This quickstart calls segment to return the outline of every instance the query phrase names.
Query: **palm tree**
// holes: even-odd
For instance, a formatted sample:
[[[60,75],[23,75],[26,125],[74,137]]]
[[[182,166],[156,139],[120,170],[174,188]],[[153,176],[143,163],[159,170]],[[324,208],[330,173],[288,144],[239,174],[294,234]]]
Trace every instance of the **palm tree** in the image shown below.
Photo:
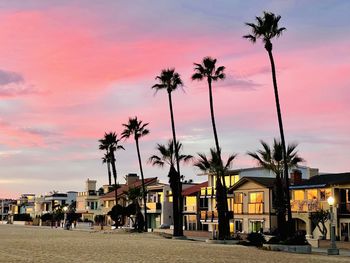
[[[117,138],[117,134],[115,132],[111,132],[109,133],[105,133],[104,137],[103,138],[99,140],[100,146],[99,144],[99,149],[101,150],[105,150],[107,151],[110,158],[110,162],[112,167],[112,171],[114,179],[114,183],[115,199],[116,205],[118,204],[117,199],[117,174],[115,162],[116,162],[114,151],[122,149],[125,150],[123,146],[119,145],[120,139]]]
[[[277,38],[281,36],[283,31],[287,29],[284,27],[279,27],[278,23],[281,17],[270,12],[264,12],[262,17],[256,17],[257,24],[251,23],[246,23],[246,25],[250,27],[253,33],[243,36],[243,37],[249,40],[253,43],[255,43],[257,39],[261,38],[264,44],[265,48],[268,53],[270,61],[272,73],[272,77],[274,89],[276,107],[278,118],[282,151],[284,161],[283,165],[284,169],[285,191],[286,197],[290,201],[289,188],[288,167],[287,160],[285,140],[279,99],[277,83],[275,65],[273,56],[272,51],[273,46],[271,41],[273,38]],[[291,228],[291,222],[292,218],[291,211],[290,202],[288,201],[287,205],[289,230]]]
[[[173,111],[172,98],[171,93],[184,85],[181,79],[179,74],[174,69],[162,69],[160,76],[156,76],[158,77],[154,78],[160,82],[151,87],[157,91],[161,90],[166,90],[168,94],[168,97],[170,113],[173,139],[174,144],[177,145],[174,116]],[[183,209],[182,204],[183,200],[182,199],[182,184],[180,179],[178,179],[179,200],[175,201],[172,206],[178,205],[178,211],[181,215],[178,224],[174,224],[174,236],[183,236],[182,209]],[[175,146],[175,155],[177,172],[177,176],[180,178],[181,175],[179,161],[180,163],[178,151]],[[173,171],[173,172],[175,176],[175,172]]]
[[[111,182],[111,176],[110,163],[111,163],[110,159],[111,159],[108,153],[108,149],[107,151],[104,155],[104,157],[102,157],[102,161],[103,165],[105,163],[107,164],[108,176],[109,185],[110,187],[112,183]]]
[[[137,155],[138,155],[139,167],[141,175],[142,184],[142,188],[144,207],[144,214],[145,230],[146,232],[148,228],[147,221],[147,217],[146,196],[146,191],[145,187],[143,170],[142,165],[140,152],[139,145],[139,139],[144,136],[148,134],[149,134],[149,130],[145,128],[147,127],[149,123],[144,123],[144,124],[135,117],[136,118],[129,118],[128,123],[123,125],[125,128],[123,132],[122,133],[122,138],[126,139],[131,137],[129,136],[133,136],[136,143]]]
[[[276,175],[276,179],[275,183],[274,192],[273,204],[276,211],[278,228],[280,234],[282,238],[286,238],[288,236],[289,226],[285,226],[285,219],[287,207],[287,203],[290,203],[289,197],[285,193],[283,184],[282,180],[284,171],[284,160],[286,160],[288,169],[291,169],[297,166],[299,163],[304,161],[298,154],[296,150],[297,144],[290,144],[287,148],[286,155],[283,154],[283,147],[280,141],[274,139],[272,147],[262,140],[260,141],[263,148],[254,152],[248,152],[248,155],[258,162],[258,165],[272,172]]]
[[[172,190],[173,200],[173,208],[174,230],[174,236],[177,236],[181,234],[181,232],[179,233],[178,227],[175,234],[175,227],[179,226],[180,218],[182,218],[182,213],[179,213],[179,204],[183,205],[180,202],[180,197],[182,200],[182,189],[179,189],[179,184],[180,178],[174,167],[178,161],[180,162],[187,163],[193,159],[193,156],[191,155],[180,154],[182,148],[182,144],[178,141],[176,143],[176,147],[174,147],[173,140],[169,140],[166,145],[161,144],[157,144],[156,149],[159,155],[154,155],[149,158],[148,162],[155,166],[163,167],[167,164],[170,168],[168,176],[169,176],[169,183]],[[178,159],[176,158],[175,153],[179,154],[178,155]]]
[[[225,175],[228,171],[237,155],[232,153],[228,158],[224,166],[221,157],[216,149],[210,148],[210,159],[205,154],[201,153],[198,154],[199,158],[193,165],[197,167],[202,171],[211,174],[221,175]],[[218,214],[219,240],[229,239],[229,229],[226,228],[229,227],[229,219],[227,213],[228,209],[227,208],[227,196],[225,195],[226,191],[224,191],[225,186],[223,184],[219,176],[216,176],[216,202]]]
[[[216,67],[217,60],[210,57],[204,57],[201,64],[197,63],[194,63],[195,67],[195,73],[191,76],[192,80],[196,80],[200,81],[206,79],[208,84],[209,90],[209,100],[212,126],[217,154],[218,160],[222,166],[221,150],[218,138],[215,120],[214,110],[212,88],[212,82],[225,79],[225,72],[224,74],[225,67],[223,66]],[[219,187],[220,188],[216,189],[216,194],[222,196],[227,199],[227,191],[225,179],[225,174],[224,173],[220,174],[217,174],[217,178],[221,178],[222,182],[221,181]],[[229,234],[229,220],[222,218],[221,219],[219,224],[226,224],[218,227],[223,231],[225,231],[228,233],[222,233],[222,236],[225,236]],[[225,215],[225,211],[228,211],[228,205],[226,200],[222,206],[218,206],[218,208],[222,209],[223,207],[224,211],[217,212],[221,215]],[[218,173],[222,171],[222,169],[218,169]],[[223,187],[220,187],[221,183]]]

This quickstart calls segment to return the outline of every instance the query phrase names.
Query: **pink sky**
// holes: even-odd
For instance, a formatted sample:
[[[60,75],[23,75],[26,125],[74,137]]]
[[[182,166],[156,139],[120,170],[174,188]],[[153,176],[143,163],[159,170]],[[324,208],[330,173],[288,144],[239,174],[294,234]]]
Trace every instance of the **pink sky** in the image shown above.
[[[177,132],[186,153],[208,152],[213,143],[209,112],[207,88],[205,83],[192,82],[193,64],[208,55],[218,58],[218,65],[226,65],[227,80],[214,85],[214,96],[218,130],[223,150],[227,154],[234,152],[239,154],[233,168],[241,168],[256,165],[245,153],[258,149],[260,138],[270,142],[278,133],[269,61],[261,42],[252,45],[241,37],[250,31],[243,22],[250,22],[265,9],[282,15],[281,26],[287,27],[285,34],[274,42],[274,53],[277,67],[279,88],[287,141],[299,142],[299,154],[306,159],[305,165],[318,168],[324,172],[339,172],[348,171],[350,119],[350,77],[349,29],[344,26],[350,6],[347,1],[334,3],[311,1],[307,3],[270,1],[264,6],[260,1],[248,3],[234,3],[222,0],[214,9],[211,1],[206,1],[200,6],[188,1],[136,1],[131,4],[109,1],[102,5],[92,1],[54,1],[44,4],[40,1],[29,1],[22,5],[20,1],[0,1],[0,172],[0,197],[14,197],[25,192],[42,193],[54,190],[82,190],[87,177],[97,179],[101,185],[107,182],[106,168],[101,163],[97,140],[107,131],[122,132],[121,124],[136,115],[149,125],[151,132],[141,143],[143,161],[153,154],[156,143],[165,143],[171,135],[167,98],[165,93],[155,94],[150,88],[155,82],[154,78],[163,68],[174,67],[181,75],[185,84],[184,91],[174,93],[174,108]],[[135,146],[131,140],[124,143],[127,151],[118,153],[117,167],[120,175],[138,171]],[[145,177],[157,176],[164,182],[168,171],[150,167],[145,163]],[[190,166],[182,168],[186,177],[201,180],[195,176],[198,171]],[[239,14],[231,10],[242,10]]]

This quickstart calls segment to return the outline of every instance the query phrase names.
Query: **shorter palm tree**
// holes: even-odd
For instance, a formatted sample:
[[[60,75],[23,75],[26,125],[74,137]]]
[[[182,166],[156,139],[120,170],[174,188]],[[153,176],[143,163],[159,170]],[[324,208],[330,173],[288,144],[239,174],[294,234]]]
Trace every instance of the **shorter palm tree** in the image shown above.
[[[114,131],[109,133],[105,133],[104,137],[98,141],[100,142],[99,149],[102,150],[106,150],[110,158],[110,162],[112,167],[112,171],[114,179],[115,203],[118,204],[117,199],[117,173],[116,166],[115,161],[116,163],[115,155],[115,151],[120,149],[125,150],[123,146],[119,145],[120,139],[118,139],[117,135]]]
[[[187,163],[193,159],[193,156],[191,155],[180,154],[182,148],[182,144],[178,141],[176,143],[176,149],[174,146],[173,140],[169,140],[166,145],[161,144],[157,144],[156,150],[158,151],[159,155],[153,155],[149,158],[148,162],[155,166],[163,167],[166,165],[171,166],[168,175],[169,179],[169,183],[172,190],[173,200],[173,208],[174,230],[174,236],[178,236],[178,233],[175,233],[176,229],[180,226],[181,220],[182,215],[180,207],[183,203],[179,200],[182,200],[182,190],[179,186],[180,182],[180,177],[178,173],[175,168],[177,161]],[[178,158],[176,158],[176,153],[178,153]]]
[[[202,171],[208,173],[211,175],[216,175],[216,204],[218,213],[218,217],[219,239],[222,240],[230,238],[229,221],[227,206],[227,196],[226,192],[227,190],[224,184],[224,176],[217,176],[220,175],[225,175],[228,171],[237,155],[235,154],[230,154],[224,166],[220,155],[215,149],[211,148],[210,151],[210,159],[203,153],[198,153],[199,158],[197,160],[193,165],[197,167]],[[219,148],[219,153],[221,150]]]
[[[147,231],[148,226],[147,221],[147,217],[146,196],[146,190],[145,186],[143,170],[140,151],[139,146],[139,139],[144,136],[148,134],[149,134],[149,130],[145,127],[147,127],[149,123],[143,123],[136,118],[138,117],[133,117],[135,118],[129,118],[128,123],[123,125],[125,128],[123,132],[122,133],[122,138],[126,139],[131,137],[132,136],[133,136],[136,143],[137,154],[139,163],[139,167],[141,175],[142,185],[143,200],[144,202],[145,231]]]
[[[263,148],[254,152],[248,152],[248,155],[258,162],[258,165],[272,172],[276,175],[276,179],[274,189],[273,202],[273,206],[276,211],[277,216],[277,220],[278,230],[280,235],[283,239],[287,237],[290,230],[286,224],[286,215],[288,204],[290,201],[287,195],[285,194],[289,187],[282,180],[284,172],[285,172],[284,163],[283,146],[280,141],[275,139],[271,148],[266,142],[262,140],[260,141]],[[287,148],[285,161],[286,160],[289,169],[296,167],[299,163],[304,161],[298,154],[296,150],[297,144],[290,144]]]

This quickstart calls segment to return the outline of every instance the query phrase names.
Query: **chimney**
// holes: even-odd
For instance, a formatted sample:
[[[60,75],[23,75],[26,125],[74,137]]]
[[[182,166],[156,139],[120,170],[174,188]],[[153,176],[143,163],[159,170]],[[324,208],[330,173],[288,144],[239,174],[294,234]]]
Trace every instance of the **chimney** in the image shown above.
[[[85,188],[86,192],[95,191],[96,191],[96,180],[93,180],[87,179]]]
[[[138,174],[134,174],[130,173],[126,175],[125,180],[126,178],[126,183],[127,185],[131,185],[137,181],[139,180],[139,176],[136,175]]]
[[[302,182],[302,172],[300,170],[296,169],[294,169],[290,175],[290,184],[293,185],[301,184]]]

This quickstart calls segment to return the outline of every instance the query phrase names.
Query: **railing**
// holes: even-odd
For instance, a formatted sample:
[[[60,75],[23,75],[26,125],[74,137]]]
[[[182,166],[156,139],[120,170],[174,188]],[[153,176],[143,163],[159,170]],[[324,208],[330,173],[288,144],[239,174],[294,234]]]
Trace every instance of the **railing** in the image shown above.
[[[213,187],[202,187],[201,190],[201,196],[214,196],[216,193],[216,189]]]
[[[148,210],[153,211],[162,209],[161,208],[161,203],[157,202],[147,202],[146,205]]]
[[[242,214],[243,212],[243,203],[236,203],[238,204],[233,204],[233,212],[236,214]]]
[[[317,200],[291,200],[291,208],[292,212],[314,212],[322,208],[322,202],[320,202]]]

